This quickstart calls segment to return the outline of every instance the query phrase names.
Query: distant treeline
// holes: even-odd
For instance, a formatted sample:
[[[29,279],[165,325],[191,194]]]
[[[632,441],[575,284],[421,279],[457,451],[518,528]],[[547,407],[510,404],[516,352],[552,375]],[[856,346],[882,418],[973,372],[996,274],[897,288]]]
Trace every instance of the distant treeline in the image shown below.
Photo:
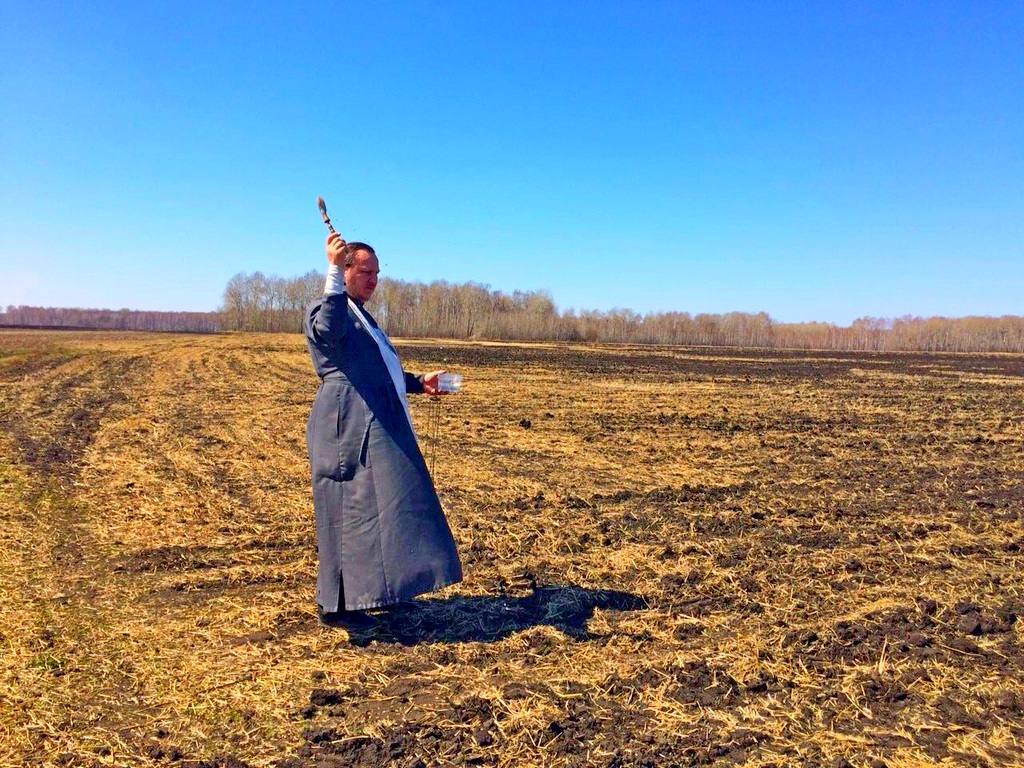
[[[765,313],[695,314],[684,312],[657,312],[643,315],[628,309],[560,312],[547,291],[504,293],[476,283],[453,284],[442,281],[425,284],[384,278],[380,281],[369,307],[388,334],[398,337],[433,337],[471,339],[585,341],[686,345],[845,350],[860,351],[1024,352],[1024,316],[944,318],[940,317],[860,318],[847,327],[820,322],[779,323]],[[216,313],[149,312],[23,307],[10,307],[0,314],[0,324],[194,332],[235,331],[300,332],[305,305],[322,293],[325,275],[316,271],[291,279],[256,273],[236,273],[225,287],[221,309]]]
[[[0,311],[0,325],[48,328],[80,328],[119,330],[194,332],[215,332],[222,329],[220,312],[172,312],[71,308],[55,307],[7,306],[5,311]]]
[[[368,306],[390,336],[470,339],[588,341],[687,345],[880,351],[1024,352],[1024,316],[945,318],[860,318],[847,327],[818,322],[781,324],[765,313],[695,314],[684,312],[659,312],[643,315],[628,309],[559,312],[548,291],[502,293],[476,283],[451,284],[440,280],[427,284],[382,278]],[[225,289],[221,313],[226,330],[300,331],[305,305],[323,292],[324,274],[314,271],[294,279],[237,273]]]

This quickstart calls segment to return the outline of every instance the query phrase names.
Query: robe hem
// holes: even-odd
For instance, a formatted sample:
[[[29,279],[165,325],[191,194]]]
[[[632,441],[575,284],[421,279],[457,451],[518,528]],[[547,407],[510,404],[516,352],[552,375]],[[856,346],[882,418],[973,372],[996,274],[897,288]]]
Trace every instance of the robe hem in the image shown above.
[[[346,606],[343,610],[369,610],[393,606],[417,596],[442,589],[462,581],[462,577],[445,581],[437,582],[431,587],[423,590],[410,593],[391,599],[373,602],[363,603],[351,608]]]

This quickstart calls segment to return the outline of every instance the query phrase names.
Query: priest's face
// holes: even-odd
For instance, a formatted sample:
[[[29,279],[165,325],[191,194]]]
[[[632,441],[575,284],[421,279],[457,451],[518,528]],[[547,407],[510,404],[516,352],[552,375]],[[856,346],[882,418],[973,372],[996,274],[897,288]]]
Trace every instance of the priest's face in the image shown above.
[[[349,296],[361,302],[365,302],[369,300],[376,287],[378,280],[379,266],[377,257],[368,251],[360,250],[353,255],[353,263],[344,269],[344,278],[346,286],[346,291]]]

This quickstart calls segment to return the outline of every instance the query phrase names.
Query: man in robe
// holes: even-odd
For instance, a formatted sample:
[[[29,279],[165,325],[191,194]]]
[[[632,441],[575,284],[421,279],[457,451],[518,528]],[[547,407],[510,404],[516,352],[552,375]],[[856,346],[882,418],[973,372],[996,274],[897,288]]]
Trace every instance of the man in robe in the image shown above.
[[[404,372],[393,345],[364,306],[377,286],[379,266],[374,249],[364,243],[347,243],[334,232],[327,239],[328,274],[323,297],[310,303],[304,318],[304,330],[313,364],[321,380],[307,425],[307,446],[311,467],[318,550],[317,603],[321,624],[362,629],[372,627],[376,620],[366,610],[386,607],[460,581],[462,574],[456,547],[413,430],[405,394],[411,393],[439,394],[438,377],[444,370],[418,375]]]

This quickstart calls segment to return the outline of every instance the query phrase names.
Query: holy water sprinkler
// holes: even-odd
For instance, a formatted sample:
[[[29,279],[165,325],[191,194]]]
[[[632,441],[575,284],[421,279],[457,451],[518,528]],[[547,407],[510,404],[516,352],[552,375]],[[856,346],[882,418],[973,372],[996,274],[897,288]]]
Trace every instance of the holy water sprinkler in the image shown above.
[[[321,213],[323,220],[331,234],[337,234],[335,229],[333,227],[329,218],[325,202],[322,196],[317,196],[317,204]]]

